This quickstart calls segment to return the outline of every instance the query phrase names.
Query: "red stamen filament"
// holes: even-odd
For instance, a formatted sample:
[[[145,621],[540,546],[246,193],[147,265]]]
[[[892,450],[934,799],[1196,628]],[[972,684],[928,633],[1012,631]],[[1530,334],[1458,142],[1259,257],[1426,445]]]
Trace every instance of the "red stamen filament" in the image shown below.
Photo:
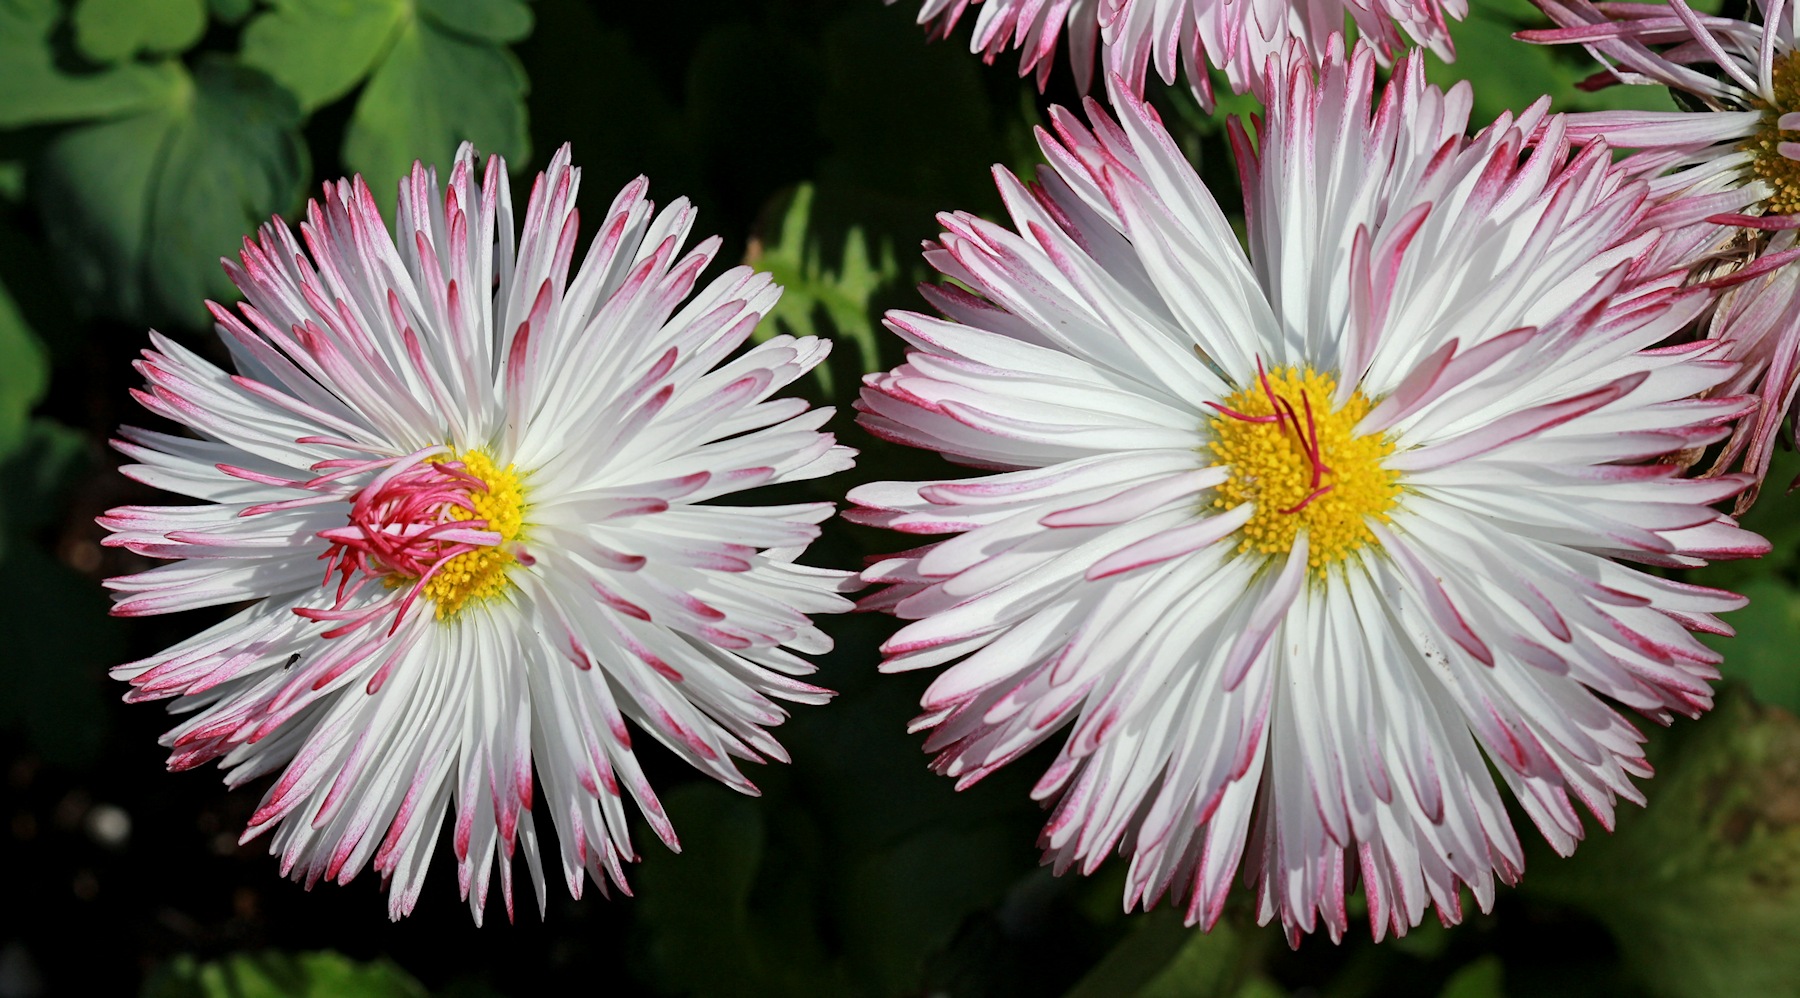
[[[1281,511],[1285,516],[1297,513],[1334,489],[1332,484],[1321,485],[1322,477],[1333,470],[1325,464],[1314,412],[1307,394],[1303,389],[1300,394],[1305,417],[1303,426],[1299,413],[1289,400],[1274,390],[1259,356],[1257,360],[1258,379],[1270,403],[1272,414],[1256,416],[1234,410],[1219,403],[1209,402],[1204,404],[1229,418],[1248,423],[1290,423],[1310,466],[1310,493],[1295,506]]]
[[[1331,469],[1324,464],[1322,454],[1322,446],[1318,433],[1313,410],[1308,395],[1302,389],[1301,396],[1306,416],[1307,433],[1305,439],[1309,459],[1312,465],[1311,485],[1316,489],[1319,485],[1322,474],[1330,473]],[[1292,409],[1291,404],[1287,407],[1291,415]]]
[[[1316,489],[1307,496],[1298,504],[1290,508],[1281,511],[1285,516],[1300,512],[1317,499],[1332,491],[1334,486],[1326,485]]]
[[[1205,405],[1232,419],[1248,423],[1263,424],[1281,421],[1282,416],[1278,414],[1255,416],[1237,411],[1218,403],[1207,401]]]

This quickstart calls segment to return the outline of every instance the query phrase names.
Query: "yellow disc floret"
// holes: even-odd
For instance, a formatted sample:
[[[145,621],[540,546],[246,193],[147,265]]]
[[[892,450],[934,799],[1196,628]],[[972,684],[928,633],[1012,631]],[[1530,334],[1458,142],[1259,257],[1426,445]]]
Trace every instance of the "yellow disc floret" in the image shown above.
[[[446,507],[446,518],[461,521],[475,519],[487,521],[485,529],[500,534],[501,542],[493,547],[479,547],[451,558],[425,585],[424,594],[435,602],[438,620],[453,617],[468,601],[488,599],[503,592],[509,583],[506,572],[518,560],[514,552],[523,525],[526,506],[519,474],[511,464],[499,469],[485,452],[471,449],[458,457],[466,474],[481,480],[486,489],[470,487],[468,498],[473,511],[456,505]]]
[[[1745,141],[1741,148],[1753,154],[1750,170],[1774,191],[1763,204],[1770,213],[1789,214],[1800,212],[1800,162],[1783,155],[1779,149],[1781,142],[1800,142],[1800,132],[1782,131],[1778,120],[1787,112],[1800,111],[1800,48],[1775,58],[1772,65],[1772,102],[1752,101],[1752,106],[1762,110],[1762,117],[1755,135]]]
[[[1375,541],[1368,521],[1387,522],[1400,492],[1396,473],[1381,466],[1384,458],[1394,451],[1394,444],[1385,434],[1354,435],[1354,428],[1373,405],[1359,390],[1339,409],[1329,410],[1337,388],[1333,377],[1305,368],[1276,368],[1226,399],[1208,425],[1214,438],[1207,446],[1215,466],[1229,467],[1231,476],[1214,490],[1211,505],[1220,512],[1254,502],[1254,513],[1240,531],[1239,552],[1285,556],[1303,530],[1307,533],[1310,565],[1317,575]]]

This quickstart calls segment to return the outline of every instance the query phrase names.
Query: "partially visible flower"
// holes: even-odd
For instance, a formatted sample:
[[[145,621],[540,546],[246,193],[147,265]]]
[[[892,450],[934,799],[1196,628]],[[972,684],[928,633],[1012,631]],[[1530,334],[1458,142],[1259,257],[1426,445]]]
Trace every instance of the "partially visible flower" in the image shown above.
[[[1650,222],[1669,231],[1665,258],[1684,259],[1694,266],[1693,280],[1725,293],[1707,324],[1708,337],[1723,341],[1727,356],[1743,365],[1721,391],[1757,393],[1761,400],[1757,413],[1741,423],[1711,474],[1739,466],[1757,481],[1736,500],[1739,513],[1756,500],[1782,420],[1789,414],[1800,373],[1793,356],[1800,347],[1800,313],[1789,300],[1800,276],[1790,272],[1800,254],[1792,237],[1770,235],[1800,227],[1800,5],[1783,0],[1755,0],[1760,20],[1749,21],[1697,13],[1683,0],[1660,4],[1594,4],[1586,0],[1533,0],[1561,27],[1521,32],[1520,39],[1545,43],[1581,43],[1608,67],[1595,81],[1670,87],[1687,110],[1620,110],[1570,114],[1570,135],[1637,151],[1620,165],[1647,179],[1653,195],[1667,202]]]
[[[1756,0],[1763,23],[1700,14],[1682,0],[1669,0],[1669,4],[1609,3],[1599,7],[1587,0],[1533,0],[1560,28],[1518,32],[1519,39],[1542,43],[1581,43],[1608,68],[1594,82],[1659,85],[1678,92],[1692,110],[1610,110],[1569,115],[1569,134],[1578,140],[1599,138],[1618,148],[1641,150],[1624,163],[1650,180],[1653,194],[1715,195],[1703,205],[1714,213],[1750,209],[1786,216],[1800,207],[1800,113],[1800,50],[1796,50],[1797,8],[1782,0]]]
[[[226,268],[247,299],[238,314],[211,305],[236,375],[157,333],[137,366],[149,385],[135,397],[197,437],[123,428],[118,448],[139,462],[124,471],[143,483],[201,500],[197,505],[120,507],[105,515],[109,544],[180,562],[109,581],[126,616],[249,603],[222,622],[159,654],[115,669],[135,700],[169,698],[185,720],[165,737],[174,770],[220,760],[232,787],[279,771],[243,837],[270,834],[284,875],[346,882],[371,862],[387,884],[392,917],[411,911],[447,816],[463,893],[479,923],[496,861],[510,917],[513,858],[522,851],[542,911],[546,898],[537,817],[556,825],[562,876],[577,897],[585,876],[626,889],[621,862],[637,858],[627,830],[627,797],[671,848],[677,839],[632,750],[634,725],[728,786],[755,793],[735,761],[787,757],[765,730],[786,716],[776,700],[821,703],[830,693],[795,679],[814,668],[797,655],[831,647],[806,615],[846,609],[847,573],[795,564],[832,504],[728,505],[716,500],[752,486],[817,477],[850,467],[852,453],[818,430],[831,412],[773,394],[821,361],[828,343],[777,336],[733,357],[781,293],[766,275],[735,267],[689,298],[720,242],[711,238],[682,255],[695,213],[683,200],[656,214],[641,178],[620,191],[576,269],[578,175],[564,146],[536,182],[517,239],[506,166],[493,156],[480,183],[473,149],[463,146],[444,189],[423,166],[401,183],[395,240],[361,179],[328,184],[295,236],[277,219]]]
[[[1056,804],[1040,843],[1056,870],[1093,870],[1114,851],[1127,855],[1126,906],[1181,894],[1190,924],[1216,921],[1241,860],[1263,921],[1279,919],[1293,940],[1322,923],[1335,939],[1347,928],[1346,891],[1360,879],[1375,937],[1416,925],[1429,905],[1454,923],[1465,887],[1484,910],[1524,862],[1496,776],[1560,854],[1585,835],[1578,804],[1610,829],[1617,797],[1641,802],[1642,737],[1608,700],[1660,721],[1707,710],[1718,657],[1687,631],[1727,631],[1715,616],[1743,600],[1627,565],[1690,566],[1768,549],[1711,506],[1747,486],[1747,476],[1686,480],[1658,457],[1721,440],[1750,401],[1716,393],[1733,369],[1716,342],[1661,345],[1695,318],[1711,296],[1641,262],[1659,256],[1645,185],[1617,169],[1601,143],[1574,152],[1546,100],[1467,137],[1470,89],[1428,86],[1418,54],[1404,58],[1377,102],[1375,52],[1336,43],[1316,73],[1303,45],[1289,46],[1285,83],[1256,139],[1231,126],[1245,193],[1249,252],[1148,106],[1114,86],[1117,121],[1091,101],[1086,125],[1058,108],[1035,184],[997,173],[1011,227],[953,213],[928,260],[953,281],[928,292],[943,318],[893,312],[888,324],[911,348],[906,364],[868,379],[860,420],[873,432],[995,473],[967,480],[875,483],[852,490],[850,518],[914,535],[954,535],[873,564],[864,578],[890,586],[864,603],[910,620],[884,647],[886,671],[948,666],[923,697],[934,767],[966,786],[1069,729],[1033,796]]]
[[[1085,92],[1091,84],[1103,5],[1110,6],[1115,0],[922,0],[916,22],[927,26],[934,38],[948,38],[970,6],[979,6],[969,51],[980,54],[991,65],[1001,53],[1011,48],[1020,49],[1020,77],[1035,74],[1040,91],[1046,86],[1055,61],[1055,50],[1066,26],[1071,64],[1079,88]]]
[[[1271,57],[1279,62],[1290,40],[1298,41],[1317,61],[1332,34],[1343,31],[1347,16],[1385,64],[1397,57],[1411,42],[1426,46],[1447,61],[1455,55],[1444,15],[1459,19],[1467,15],[1467,0],[1089,0],[923,0],[918,19],[940,37],[948,37],[970,6],[979,6],[970,49],[990,63],[1008,48],[1020,49],[1020,76],[1035,74],[1040,91],[1048,81],[1060,32],[1067,28],[1072,69],[1078,89],[1085,93],[1092,83],[1097,43],[1106,69],[1122,74],[1132,95],[1141,97],[1148,70],[1153,66],[1163,82],[1173,84],[1179,71],[1208,110],[1214,101],[1208,65],[1223,70],[1234,93],[1265,93],[1264,73]]]
[[[1708,320],[1707,336],[1721,342],[1724,356],[1739,365],[1730,380],[1716,390],[1723,394],[1757,393],[1761,400],[1756,412],[1738,423],[1730,440],[1711,465],[1712,474],[1739,467],[1754,479],[1754,484],[1737,497],[1734,513],[1742,514],[1755,502],[1766,478],[1783,423],[1792,418],[1800,382],[1800,265],[1789,264],[1742,279],[1737,277],[1723,293]],[[1797,243],[1792,230],[1775,233],[1765,252],[1775,257],[1785,254]]]

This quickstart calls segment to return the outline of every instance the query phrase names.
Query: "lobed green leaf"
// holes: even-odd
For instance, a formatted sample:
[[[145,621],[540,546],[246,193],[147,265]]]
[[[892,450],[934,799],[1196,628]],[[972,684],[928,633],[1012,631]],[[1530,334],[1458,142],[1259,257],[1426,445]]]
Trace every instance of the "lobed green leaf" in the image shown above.
[[[64,65],[52,40],[61,22],[61,10],[56,0],[0,0],[0,129],[73,121],[135,112],[156,105],[181,88],[181,68],[169,63],[146,64],[132,63],[100,68],[72,68]]]
[[[59,134],[42,152],[39,197],[48,234],[80,298],[100,312],[132,320],[204,322],[204,298],[230,299],[235,293],[217,263],[269,216],[297,204],[308,172],[306,148],[297,131],[300,114],[291,95],[260,72],[226,59],[204,59],[191,77],[181,72],[181,86],[157,105],[136,114],[69,129]]]
[[[421,9],[420,15],[403,24],[395,40],[369,78],[357,102],[344,138],[343,157],[348,167],[364,175],[383,210],[392,210],[397,182],[416,161],[447,169],[460,142],[471,141],[484,153],[504,155],[515,172],[525,166],[530,149],[525,101],[529,80],[514,54],[499,44],[448,28]]]
[[[207,13],[204,0],[80,0],[74,8],[72,20],[76,45],[84,55],[98,62],[117,62],[140,52],[153,55],[172,55],[185,51],[199,40],[206,27]]]
[[[245,63],[264,71],[295,94],[302,110],[309,112],[343,96],[360,84],[392,45],[397,33],[410,16],[408,0],[275,0],[271,9],[253,19],[243,31],[242,58]]]

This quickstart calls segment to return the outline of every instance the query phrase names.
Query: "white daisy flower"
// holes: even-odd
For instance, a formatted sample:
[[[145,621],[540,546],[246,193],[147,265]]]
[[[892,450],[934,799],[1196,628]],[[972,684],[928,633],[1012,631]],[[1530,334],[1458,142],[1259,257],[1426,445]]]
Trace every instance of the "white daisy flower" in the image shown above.
[[[1771,466],[1774,447],[1781,437],[1784,424],[1792,425],[1800,386],[1800,266],[1790,264],[1761,271],[1759,261],[1718,283],[1729,284],[1706,321],[1706,336],[1720,342],[1723,355],[1738,365],[1732,379],[1715,390],[1721,394],[1754,393],[1762,400],[1754,414],[1739,421],[1728,443],[1716,456],[1708,473],[1713,475],[1737,466],[1754,479],[1753,485],[1738,496],[1733,511],[1742,515],[1756,500]],[[1795,231],[1773,233],[1763,248],[1763,260],[1787,256],[1797,243]],[[1786,486],[1790,491],[1798,482]]]
[[[1090,101],[1088,126],[1059,109],[1040,142],[1048,163],[1032,185],[995,171],[1013,226],[953,213],[927,258],[953,281],[929,292],[944,318],[895,312],[888,323],[912,348],[905,365],[869,379],[859,407],[871,432],[997,472],[974,480],[875,483],[852,491],[858,520],[910,533],[957,535],[872,565],[864,578],[892,585],[866,602],[910,620],[884,648],[890,672],[950,664],[923,698],[935,767],[966,786],[1068,728],[1034,796],[1057,803],[1041,842],[1054,868],[1092,870],[1114,849],[1130,856],[1126,905],[1183,894],[1189,922],[1214,923],[1240,863],[1265,921],[1278,917],[1293,940],[1322,923],[1335,939],[1346,927],[1345,894],[1361,876],[1375,937],[1415,925],[1428,905],[1455,922],[1466,887],[1483,910],[1524,864],[1495,773],[1561,854],[1584,835],[1577,802],[1610,828],[1616,797],[1642,801],[1629,777],[1649,775],[1637,732],[1603,697],[1660,721],[1706,710],[1717,659],[1687,629],[1725,630],[1712,614],[1741,605],[1739,597],[1650,575],[1620,561],[1679,567],[1768,550],[1714,507],[1748,479],[1682,480],[1656,457],[1721,439],[1747,399],[1701,396],[1732,373],[1708,341],[1658,348],[1704,306],[1706,295],[1633,262],[1654,250],[1643,183],[1622,177],[1598,144],[1573,154],[1546,101],[1465,138],[1471,91],[1428,86],[1418,54],[1404,60],[1374,107],[1375,52],[1338,44],[1316,74],[1300,47],[1255,142],[1232,123],[1246,200],[1249,252],[1149,108],[1113,85],[1118,121]]]
[[[1010,48],[1020,49],[1019,76],[1035,75],[1040,91],[1046,86],[1055,61],[1057,44],[1067,31],[1070,64],[1079,88],[1085,92],[1091,84],[1103,10],[1110,7],[1114,0],[945,0],[921,0],[916,20],[938,39],[948,38],[972,5],[978,6],[969,51],[981,55],[989,65]],[[891,6],[896,0],[883,0]]]
[[[1519,33],[1527,41],[1582,44],[1607,67],[1596,81],[1666,86],[1687,109],[1660,111],[1605,111],[1571,115],[1571,135],[1638,150],[1620,165],[1645,175],[1655,196],[1678,196],[1657,224],[1685,231],[1683,253],[1710,287],[1727,290],[1707,324],[1707,335],[1725,343],[1726,356],[1743,364],[1724,392],[1755,391],[1764,401],[1756,415],[1742,422],[1712,472],[1738,465],[1758,481],[1737,499],[1739,513],[1755,501],[1783,420],[1790,419],[1800,372],[1800,311],[1794,308],[1796,246],[1792,230],[1800,226],[1800,5],[1786,0],[1756,0],[1754,20],[1706,15],[1677,0],[1664,4],[1594,4],[1584,0],[1534,0],[1560,27]]]
[[[1579,139],[1599,138],[1616,147],[1639,150],[1625,165],[1650,177],[1653,193],[1711,194],[1712,200],[1692,202],[1722,213],[1754,206],[1756,211],[1785,215],[1800,210],[1800,141],[1800,67],[1796,41],[1800,25],[1800,7],[1783,0],[1755,0],[1760,22],[1697,13],[1683,0],[1660,3],[1593,3],[1588,0],[1533,0],[1559,27],[1518,32],[1519,39],[1546,44],[1582,44],[1607,68],[1592,82],[1664,86],[1679,95],[1687,110],[1616,110],[1579,113],[1569,116],[1569,133]]]
[[[421,166],[401,183],[395,240],[361,180],[329,183],[295,236],[277,219],[226,268],[246,296],[241,315],[211,306],[237,375],[156,333],[138,368],[149,383],[138,400],[198,438],[124,428],[127,475],[201,503],[117,508],[102,518],[112,544],[177,563],[109,581],[120,616],[238,605],[230,618],[159,654],[115,669],[135,700],[169,698],[185,720],[165,737],[174,770],[220,759],[231,787],[279,771],[243,838],[270,834],[284,875],[346,882],[371,862],[387,884],[392,917],[411,911],[447,814],[463,892],[479,923],[496,859],[509,917],[513,853],[523,851],[541,912],[546,899],[534,800],[541,789],[572,895],[587,877],[627,889],[620,862],[637,858],[627,830],[627,796],[671,849],[678,841],[632,750],[634,726],[732,788],[756,792],[735,761],[787,757],[765,729],[786,717],[778,701],[821,703],[831,694],[797,679],[831,643],[806,615],[846,609],[847,573],[795,564],[832,504],[730,505],[722,497],[757,485],[814,478],[850,467],[853,453],[819,430],[831,412],[773,394],[825,358],[827,342],[776,336],[732,358],[781,293],[767,275],[736,267],[689,297],[720,241],[710,238],[683,255],[695,212],[684,200],[656,213],[642,177],[618,193],[574,278],[579,174],[562,148],[535,185],[517,241],[505,164],[491,157],[478,186],[474,151],[465,145],[444,188]]]
[[[969,49],[991,64],[1009,48],[1019,49],[1019,76],[1034,75],[1041,91],[1050,77],[1060,37],[1066,32],[1069,61],[1077,88],[1085,94],[1093,80],[1097,54],[1103,66],[1122,74],[1130,93],[1141,97],[1148,72],[1153,67],[1163,82],[1171,84],[1182,74],[1203,106],[1211,109],[1214,99],[1209,67],[1223,71],[1233,92],[1263,95],[1269,82],[1264,73],[1272,56],[1279,64],[1287,44],[1298,43],[1317,58],[1323,55],[1331,35],[1343,32],[1347,19],[1387,63],[1406,50],[1410,39],[1448,61],[1455,55],[1445,16],[1459,20],[1467,16],[1468,0],[922,0],[916,20],[938,38],[947,38],[972,6],[976,11]]]

